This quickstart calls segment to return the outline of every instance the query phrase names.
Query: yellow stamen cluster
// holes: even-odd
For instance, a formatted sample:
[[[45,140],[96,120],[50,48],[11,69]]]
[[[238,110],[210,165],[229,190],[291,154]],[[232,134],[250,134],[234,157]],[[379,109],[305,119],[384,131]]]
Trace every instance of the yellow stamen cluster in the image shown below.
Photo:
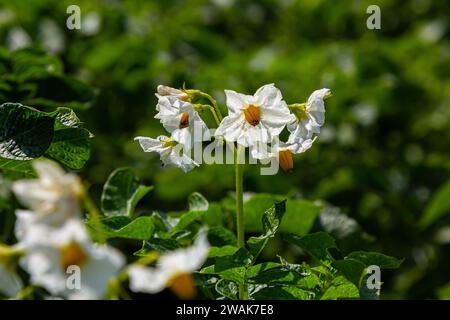
[[[189,127],[189,116],[188,112],[183,112],[181,116],[181,117],[179,125],[179,129],[181,129]]]
[[[188,273],[178,273],[169,280],[168,285],[173,292],[181,299],[185,299],[186,300],[195,298],[197,291],[194,280],[192,275]]]
[[[259,106],[250,104],[251,105],[247,105],[244,109],[244,115],[247,122],[253,126],[255,126],[259,124],[261,119],[261,114]]]
[[[63,270],[67,270],[68,267],[72,265],[77,265],[75,266],[81,267],[86,261],[88,257],[81,246],[77,243],[76,242],[72,242],[61,248],[60,264]]]
[[[279,162],[280,166],[284,172],[288,172],[292,171],[294,166],[293,162],[292,153],[290,150],[284,150],[279,152]]]

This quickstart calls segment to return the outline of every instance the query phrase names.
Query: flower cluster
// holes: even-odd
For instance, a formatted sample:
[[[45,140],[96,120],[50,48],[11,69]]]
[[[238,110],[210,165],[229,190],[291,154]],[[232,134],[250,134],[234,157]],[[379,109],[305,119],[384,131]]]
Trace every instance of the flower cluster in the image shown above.
[[[164,86],[158,86],[157,93],[158,102],[156,109],[158,112],[155,118],[160,120],[163,127],[172,135],[169,137],[162,135],[155,139],[146,137],[137,137],[134,139],[138,141],[145,152],[159,152],[160,158],[164,165],[181,168],[185,173],[199,165],[187,155],[187,151],[191,150],[195,143],[206,141],[210,139],[206,125],[200,117],[198,113],[190,102],[191,98],[186,92]],[[202,134],[200,139],[193,133],[196,127],[200,129],[205,135]]]
[[[30,210],[16,210],[16,220],[15,233],[18,243],[13,247],[8,248],[10,258],[15,254],[19,255],[19,264],[30,276],[30,284],[44,288],[53,296],[70,299],[97,299],[103,297],[106,293],[108,282],[122,267],[125,262],[123,255],[117,250],[107,245],[96,244],[92,242],[82,221],[82,213],[80,201],[83,191],[82,185],[78,177],[72,174],[67,174],[53,162],[46,160],[41,160],[33,163],[39,179],[15,181],[12,188],[20,203]],[[9,296],[14,296],[20,291],[22,284],[11,264],[9,269],[2,274],[1,289]],[[70,267],[80,268],[80,277],[79,290],[71,290],[67,283]]]
[[[177,250],[160,257],[155,268],[146,267],[139,261],[125,268],[125,258],[119,250],[107,244],[93,242],[84,224],[81,200],[86,196],[78,176],[66,172],[55,163],[48,160],[39,160],[32,163],[39,178],[30,180],[19,180],[13,183],[12,189],[20,203],[29,210],[16,210],[16,218],[15,233],[18,243],[12,246],[0,245],[0,293],[9,297],[19,296],[24,289],[22,281],[17,272],[18,265],[28,273],[30,285],[44,288],[52,298],[56,297],[66,299],[98,299],[110,296],[110,291],[117,279],[124,275],[130,277],[130,290],[137,292],[157,293],[170,286],[181,298],[193,298],[196,294],[194,281],[190,274],[200,268],[206,259],[209,247],[206,237],[206,233],[202,232],[192,247]],[[79,281],[71,281],[75,271],[79,273]]]
[[[283,99],[281,91],[272,84],[262,86],[252,95],[246,95],[230,90],[225,90],[228,115],[222,119],[216,116],[219,121],[214,137],[249,148],[251,156],[256,159],[263,160],[276,159],[284,171],[290,171],[293,167],[292,155],[302,153],[310,148],[318,135],[325,119],[325,107],[324,100],[331,96],[331,91],[326,88],[314,91],[305,103],[300,103],[288,105]],[[186,172],[199,165],[184,152],[190,150],[193,144],[209,140],[211,135],[206,134],[197,139],[194,133],[196,124],[201,127],[201,132],[207,132],[205,123],[196,111],[198,105],[193,103],[199,95],[197,90],[180,90],[164,86],[159,86],[157,95],[158,101],[156,109],[159,113],[154,117],[160,120],[166,130],[172,134],[170,138],[162,136],[155,139],[144,137],[136,137],[145,152],[158,152],[164,164],[180,168]],[[280,141],[279,136],[286,127],[290,134],[286,142]],[[209,108],[214,113],[219,112],[214,100],[210,99],[213,105]]]

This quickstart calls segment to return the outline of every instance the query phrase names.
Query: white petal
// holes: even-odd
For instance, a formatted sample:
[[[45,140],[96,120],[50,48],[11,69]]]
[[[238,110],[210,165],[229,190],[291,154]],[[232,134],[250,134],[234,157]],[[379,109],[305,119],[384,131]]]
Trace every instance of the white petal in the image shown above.
[[[179,249],[168,253],[162,256],[158,262],[158,269],[166,270],[170,270],[171,275],[178,273],[191,273],[199,269],[203,265],[206,260],[209,250],[209,246],[206,235],[206,232],[202,232],[196,240],[193,245],[187,248],[183,249]]]
[[[48,290],[53,295],[57,295],[63,292],[66,286],[66,277],[60,266],[60,251],[58,248],[50,246],[36,246],[20,260],[20,264],[24,270],[30,274],[30,283],[41,286]]]
[[[130,290],[134,292],[141,292],[153,294],[161,291],[165,288],[167,283],[169,280],[171,275],[160,269],[149,268],[141,265],[133,265],[128,268],[128,272],[130,283]]]
[[[190,123],[191,133],[193,132],[194,136],[194,142],[208,141],[212,138],[211,137],[209,129],[205,123],[201,118],[197,112],[195,112],[192,118],[192,126]]]
[[[257,143],[265,143],[269,142],[270,138],[269,132],[266,126],[261,122],[257,125],[253,126],[247,122],[246,122],[244,126],[245,135],[243,135],[239,138],[237,142],[242,145],[245,146],[251,146]]]
[[[226,141],[233,142],[238,141],[239,138],[245,134],[244,128],[246,123],[245,117],[244,117],[243,113],[236,113],[228,115],[224,118],[215,132],[215,136],[218,137],[223,136]]]
[[[308,150],[312,145],[314,141],[315,141],[317,137],[313,138],[315,139],[309,139],[301,141],[296,141],[295,143],[286,146],[291,152],[295,154],[299,154],[304,152]]]
[[[162,85],[159,85],[157,88],[157,92],[156,96],[158,97],[163,96],[174,96],[180,99],[184,99],[182,100],[189,98],[189,95],[182,91],[181,90],[166,86]]]
[[[277,106],[282,100],[282,95],[279,89],[274,86],[274,84],[268,84],[259,88],[254,95],[259,105],[262,106],[268,107],[268,108]]]
[[[155,139],[147,137],[138,137],[134,138],[134,140],[139,142],[141,147],[144,151],[145,152],[156,152],[161,153],[165,149],[161,140],[165,139],[169,139],[168,138],[164,136],[160,136],[156,139]]]
[[[182,91],[168,86],[162,85],[158,85],[157,89],[157,93],[160,95],[165,96],[182,94],[184,92]]]
[[[172,132],[172,139],[174,140],[183,146],[186,150],[190,150],[192,148],[193,142],[193,138],[191,134],[191,130],[187,127],[182,129],[177,129]]]
[[[241,94],[236,92],[232,90],[224,90],[226,97],[226,104],[228,108],[229,112],[229,115],[239,113],[243,110],[246,105],[251,104],[255,104],[256,102],[255,98],[253,96]]]
[[[264,125],[269,131],[272,138],[280,134],[284,127],[295,119],[293,115],[289,111],[289,110],[284,100],[277,105],[271,108],[261,107],[261,121]]]
[[[50,185],[59,184],[64,181],[65,177],[65,173],[59,165],[52,161],[48,160],[38,160],[33,162],[33,167],[37,173],[42,184],[52,186]]]
[[[66,293],[70,294],[76,293],[69,298],[73,299],[82,299],[84,300],[99,299],[105,296],[107,292],[107,287],[110,280],[118,273],[125,263],[125,259],[121,253],[115,248],[105,245],[92,244],[85,247],[89,256],[88,262],[80,268],[82,273],[81,282],[81,292],[75,292],[78,290],[70,290]]]
[[[185,172],[186,173],[199,166],[197,163],[188,156],[181,151],[176,151],[172,150],[172,151],[167,158],[163,159],[162,159],[165,165],[179,168]]]
[[[327,88],[323,88],[315,91],[311,94],[308,100],[307,105],[307,111],[315,120],[318,124],[320,126],[324,125],[325,117],[325,111],[324,98],[330,95],[331,91]]]

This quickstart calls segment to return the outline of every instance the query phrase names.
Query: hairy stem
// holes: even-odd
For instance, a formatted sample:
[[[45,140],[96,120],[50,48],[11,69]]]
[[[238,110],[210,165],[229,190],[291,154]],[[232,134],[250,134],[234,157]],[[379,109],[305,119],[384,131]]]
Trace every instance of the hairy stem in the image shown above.
[[[241,146],[238,146],[237,150],[235,154],[235,169],[236,191],[236,211],[237,231],[237,235],[238,247],[240,248],[245,246],[245,231],[244,220],[243,197],[243,173],[244,165],[239,163],[239,154],[241,151]],[[239,284],[239,299],[244,300],[248,300],[248,289],[246,284]]]

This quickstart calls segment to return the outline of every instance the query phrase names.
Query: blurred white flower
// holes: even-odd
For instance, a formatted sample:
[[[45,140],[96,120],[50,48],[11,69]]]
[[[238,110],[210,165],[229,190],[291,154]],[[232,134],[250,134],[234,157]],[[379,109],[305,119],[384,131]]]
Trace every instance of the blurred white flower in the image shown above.
[[[18,210],[16,213],[18,218],[17,223],[16,230],[20,230],[17,236],[21,238],[27,227],[33,224],[44,224],[55,227],[59,227],[63,225],[67,219],[73,218],[77,218],[81,217],[80,199],[83,189],[80,179],[76,175],[63,172],[65,171],[54,162],[47,160],[39,160],[33,162],[33,167],[38,175],[38,179],[26,180],[19,180],[13,183],[12,188],[20,203],[30,209],[30,211],[24,211]]]
[[[141,292],[153,294],[161,291],[168,287],[172,289],[181,299],[191,299],[195,297],[196,293],[196,289],[192,273],[196,271],[203,265],[207,258],[209,247],[207,239],[206,232],[202,232],[191,247],[176,250],[168,253],[161,256],[154,268],[136,264],[132,265],[128,268],[128,272],[130,281],[130,289],[134,292]]]
[[[20,278],[17,274],[15,264],[12,255],[15,250],[11,247],[0,244],[0,293],[9,297],[15,297],[19,293],[23,286],[22,282]]]
[[[44,19],[41,23],[39,27],[39,31],[38,38],[42,46],[49,52],[55,54],[62,53],[65,49],[65,39],[64,34],[58,24],[54,20],[48,19]]]
[[[156,152],[160,154],[160,158],[164,165],[171,167],[175,167],[179,168],[185,172],[187,172],[199,165],[187,155],[184,153],[183,145],[179,144],[171,138],[161,135],[155,139],[147,137],[137,137],[133,140],[139,141],[141,148],[146,152]]]
[[[6,39],[6,46],[9,50],[13,51],[21,49],[27,47],[31,45],[32,41],[30,37],[26,31],[23,28],[19,27],[15,27],[11,29],[8,32]]]
[[[101,24],[101,18],[99,14],[95,12],[90,12],[86,14],[85,14],[81,22],[81,31],[84,35],[88,36],[92,36],[97,34],[100,30]]]
[[[244,146],[253,146],[257,143],[267,143],[273,138],[279,135],[285,126],[294,120],[285,102],[282,97],[280,90],[276,88],[273,84],[268,84],[258,89],[254,95],[244,95],[231,90],[225,90],[226,97],[229,114],[225,117],[216,131],[215,136],[222,136],[228,141],[233,142],[235,141]]]
[[[191,149],[194,143],[209,140],[210,138],[208,128],[194,108],[191,103],[180,100],[180,94],[170,91],[167,91],[175,94],[162,96],[158,94],[158,103],[156,108],[158,112],[155,118],[160,120],[165,129],[172,135],[172,139],[183,145],[185,149]],[[160,89],[161,85],[157,88]]]
[[[330,89],[324,88],[313,92],[304,106],[300,105],[294,109],[295,120],[286,126],[291,133],[288,143],[292,144],[298,141],[310,139],[316,134],[320,134],[320,127],[324,124],[325,118],[325,110],[324,99],[331,96],[331,92]]]
[[[26,252],[20,261],[21,267],[30,274],[30,283],[41,286],[50,292],[50,294],[70,299],[82,300],[102,298],[106,294],[109,280],[116,275],[125,263],[125,259],[119,251],[109,246],[92,243],[81,221],[72,219],[59,229],[52,229],[40,228],[32,233],[33,240],[27,239],[17,245]],[[71,288],[67,285],[71,274],[68,270],[69,266],[77,266],[80,271],[80,288]]]

